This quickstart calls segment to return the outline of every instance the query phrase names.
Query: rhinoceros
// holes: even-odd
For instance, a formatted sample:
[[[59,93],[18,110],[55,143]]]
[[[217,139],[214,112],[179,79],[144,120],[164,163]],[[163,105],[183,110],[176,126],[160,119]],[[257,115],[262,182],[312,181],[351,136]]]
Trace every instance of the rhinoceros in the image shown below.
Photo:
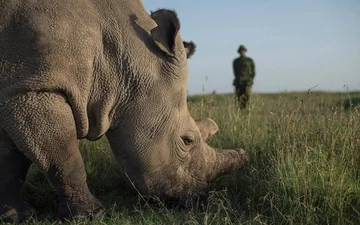
[[[160,9],[149,14],[144,7],[141,0],[32,0],[9,0],[0,2],[0,215],[18,221],[33,213],[35,209],[21,198],[20,191],[30,165],[33,163],[42,170],[59,195],[60,201],[58,216],[62,219],[100,214],[104,207],[90,192],[87,185],[85,168],[78,146],[78,139],[97,140],[105,134],[127,182],[142,194],[170,198],[204,193],[210,181],[219,175],[229,173],[242,167],[249,162],[249,155],[242,149],[225,150],[211,147],[206,143],[218,130],[217,124],[209,118],[195,120],[190,116],[187,105],[188,58],[195,52],[195,43],[183,41],[179,33],[180,23],[174,10]]]

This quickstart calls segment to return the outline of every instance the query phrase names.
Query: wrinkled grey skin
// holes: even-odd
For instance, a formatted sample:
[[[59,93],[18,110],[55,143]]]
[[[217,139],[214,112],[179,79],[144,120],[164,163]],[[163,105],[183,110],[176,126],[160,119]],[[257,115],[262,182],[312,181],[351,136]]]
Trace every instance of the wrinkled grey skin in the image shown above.
[[[240,168],[250,160],[243,150],[223,150],[210,147],[206,142],[219,129],[212,119],[194,120],[188,112],[186,97],[188,71],[187,60],[196,49],[193,43],[183,42],[179,34],[180,24],[174,11],[159,10],[149,15],[140,0],[63,0],[25,1],[9,0],[0,2],[0,214],[7,220],[19,221],[33,214],[34,209],[20,198],[20,190],[30,165],[34,163],[45,172],[48,179],[60,195],[59,217],[63,219],[73,217],[95,215],[102,212],[101,203],[89,192],[84,166],[76,140],[84,138],[96,140],[105,134],[110,142],[112,150],[124,173],[125,180],[143,194],[152,194],[162,197],[174,197],[202,193],[215,177]]]

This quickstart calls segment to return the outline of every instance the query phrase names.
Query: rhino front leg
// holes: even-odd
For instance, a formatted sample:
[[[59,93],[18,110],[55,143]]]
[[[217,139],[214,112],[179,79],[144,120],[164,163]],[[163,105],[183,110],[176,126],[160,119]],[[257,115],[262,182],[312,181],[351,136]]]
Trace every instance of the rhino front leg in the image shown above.
[[[5,130],[14,142],[24,154],[43,170],[45,171],[48,179],[60,195],[59,216],[61,220],[81,217],[96,216],[104,211],[101,204],[89,191],[86,181],[86,174],[84,164],[78,147],[75,123],[72,111],[65,97],[61,94],[49,93],[34,93],[24,96],[25,101],[15,103],[10,107],[6,107],[12,110],[6,114],[5,126]]]
[[[0,222],[20,222],[30,218],[35,215],[35,209],[28,203],[23,201],[20,194],[22,186],[26,178],[27,172],[32,162],[24,156],[16,147],[11,141],[4,136],[1,136],[0,139]]]
[[[54,161],[47,171],[47,176],[50,181],[57,190],[60,196],[61,201],[59,207],[59,218],[62,220],[71,218],[90,217],[96,217],[104,212],[101,204],[90,192],[87,185],[85,168],[77,143],[76,134],[73,134],[71,139],[67,139],[67,143],[62,142],[63,150],[61,158]]]

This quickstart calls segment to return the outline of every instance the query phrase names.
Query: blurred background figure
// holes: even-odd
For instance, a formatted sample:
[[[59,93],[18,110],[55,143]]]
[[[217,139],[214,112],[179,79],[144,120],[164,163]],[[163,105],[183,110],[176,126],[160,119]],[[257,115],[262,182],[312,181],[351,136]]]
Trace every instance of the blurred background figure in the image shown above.
[[[236,100],[240,107],[240,109],[245,109],[250,97],[251,90],[253,83],[253,82],[255,75],[255,66],[254,61],[250,58],[246,56],[247,49],[244,45],[240,45],[238,52],[241,55],[233,61],[233,70],[235,78],[234,79],[233,84],[235,87]]]

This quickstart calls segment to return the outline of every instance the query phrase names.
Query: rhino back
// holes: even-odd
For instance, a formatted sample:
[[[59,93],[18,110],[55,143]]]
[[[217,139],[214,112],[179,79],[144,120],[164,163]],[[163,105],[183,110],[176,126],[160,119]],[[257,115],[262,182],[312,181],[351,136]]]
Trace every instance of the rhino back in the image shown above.
[[[125,79],[118,73],[121,69],[121,51],[128,41],[124,36],[129,36],[128,22],[129,15],[138,14],[146,19],[147,14],[142,5],[141,1],[74,1],[70,0],[60,1],[47,1],[1,1],[0,8],[0,103],[4,103],[21,94],[29,92],[55,92],[65,94],[73,110],[79,138],[88,137],[95,139],[102,135],[109,127],[111,122],[109,116],[110,112],[119,99],[119,90]]]

